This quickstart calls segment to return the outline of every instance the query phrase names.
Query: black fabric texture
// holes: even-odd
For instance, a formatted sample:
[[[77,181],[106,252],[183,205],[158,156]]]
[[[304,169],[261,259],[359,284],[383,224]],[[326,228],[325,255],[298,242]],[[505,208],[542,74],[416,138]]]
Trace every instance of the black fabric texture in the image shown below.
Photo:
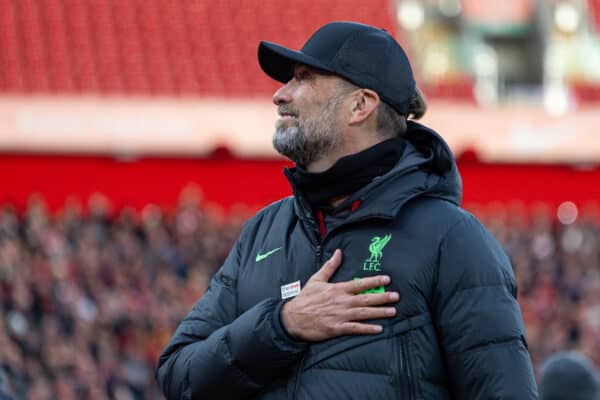
[[[379,143],[361,152],[340,158],[334,165],[327,170],[319,173],[311,173],[299,166],[290,169],[285,173],[289,180],[293,180],[299,191],[303,194],[313,210],[329,206],[329,201],[335,198],[352,194],[368,184],[376,177],[386,174],[397,164],[405,149],[406,143],[402,138],[396,137]]]
[[[317,221],[302,193],[294,188],[294,195],[267,206],[246,223],[236,244],[204,294],[179,326],[159,359],[156,378],[167,399],[340,400],[437,400],[466,399],[538,400],[538,392],[527,347],[524,324],[516,298],[517,287],[510,261],[500,245],[474,216],[461,209],[461,181],[452,153],[437,133],[417,123],[409,122],[404,152],[393,168],[356,191],[325,217],[328,233],[321,239]],[[400,292],[395,317],[371,321],[384,327],[378,335],[347,335],[313,343],[295,340],[286,333],[279,318],[282,304],[281,286],[299,281],[302,289],[337,249],[342,249],[342,262],[329,281],[337,283],[379,274],[390,275],[391,283],[384,290]],[[383,238],[388,240],[375,258],[371,245]],[[361,206],[352,212],[346,206],[358,199]],[[267,257],[256,257],[278,249]]]

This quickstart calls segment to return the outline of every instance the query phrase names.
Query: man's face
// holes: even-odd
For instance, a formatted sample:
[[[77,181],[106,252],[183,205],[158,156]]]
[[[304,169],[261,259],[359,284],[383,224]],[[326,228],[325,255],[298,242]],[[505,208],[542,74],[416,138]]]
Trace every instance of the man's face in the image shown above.
[[[273,137],[273,145],[278,152],[304,168],[328,154],[336,151],[343,142],[340,126],[339,111],[343,98],[340,89],[340,83],[341,79],[333,75],[325,74],[304,65],[297,65],[294,69],[293,78],[276,92],[273,97],[273,101],[278,107],[279,118],[276,123],[276,130]]]

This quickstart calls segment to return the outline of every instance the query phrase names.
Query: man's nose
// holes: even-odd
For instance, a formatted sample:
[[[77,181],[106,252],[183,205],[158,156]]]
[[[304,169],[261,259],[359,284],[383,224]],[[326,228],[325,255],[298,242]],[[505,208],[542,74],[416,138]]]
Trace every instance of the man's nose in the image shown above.
[[[288,85],[289,84],[285,84],[276,91],[273,95],[272,100],[275,105],[287,104],[291,102],[292,98],[291,99],[290,91]]]

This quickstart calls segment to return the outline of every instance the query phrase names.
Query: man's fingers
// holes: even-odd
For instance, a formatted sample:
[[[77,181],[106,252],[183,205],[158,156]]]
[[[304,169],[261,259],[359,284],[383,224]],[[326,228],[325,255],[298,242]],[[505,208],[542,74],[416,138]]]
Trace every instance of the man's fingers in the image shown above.
[[[399,301],[399,292],[386,292],[384,293],[379,293],[360,294],[352,296],[350,302],[350,306],[355,307],[365,307],[382,305],[397,302]]]
[[[340,249],[336,249],[331,257],[313,276],[310,280],[317,280],[321,281],[328,282],[335,272],[341,263],[342,257],[342,253]]]
[[[388,318],[392,317],[396,315],[396,309],[393,307],[356,307],[349,310],[347,315],[349,320],[354,321],[370,320],[375,319]]]
[[[379,275],[377,276],[369,277],[358,279],[341,283],[343,285],[343,289],[348,293],[354,294],[358,294],[370,289],[376,288],[382,286],[388,285],[390,282],[390,276]]]
[[[380,325],[370,324],[355,322],[347,322],[341,324],[336,330],[339,335],[372,335],[381,333],[383,331],[383,327]]]

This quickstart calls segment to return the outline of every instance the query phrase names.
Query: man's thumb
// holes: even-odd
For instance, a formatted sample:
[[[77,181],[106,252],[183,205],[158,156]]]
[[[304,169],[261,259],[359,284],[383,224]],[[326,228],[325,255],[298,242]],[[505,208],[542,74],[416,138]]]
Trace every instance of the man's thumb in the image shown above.
[[[329,260],[323,264],[323,266],[313,275],[313,279],[314,279],[326,282],[331,278],[337,269],[341,265],[342,257],[342,251],[337,248]]]

